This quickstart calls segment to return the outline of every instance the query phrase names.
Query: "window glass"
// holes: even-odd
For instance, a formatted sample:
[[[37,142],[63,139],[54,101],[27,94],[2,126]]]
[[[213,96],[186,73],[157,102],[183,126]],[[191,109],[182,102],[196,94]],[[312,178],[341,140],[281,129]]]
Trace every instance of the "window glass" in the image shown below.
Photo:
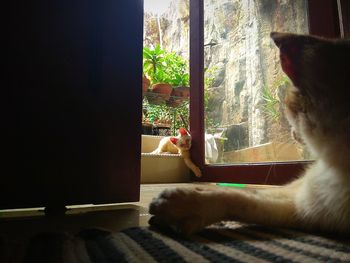
[[[290,127],[284,115],[283,103],[285,90],[292,83],[280,68],[279,51],[270,38],[270,31],[302,33],[308,33],[307,0],[281,0],[277,1],[261,0],[204,0],[204,46],[205,88],[205,147],[206,163],[216,164],[287,161],[311,159],[310,154],[299,144],[292,139],[290,133]]]

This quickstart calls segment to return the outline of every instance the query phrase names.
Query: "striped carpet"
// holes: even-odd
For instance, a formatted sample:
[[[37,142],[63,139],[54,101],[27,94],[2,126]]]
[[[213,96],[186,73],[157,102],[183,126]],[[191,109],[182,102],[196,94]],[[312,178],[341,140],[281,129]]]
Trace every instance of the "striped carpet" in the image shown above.
[[[227,222],[212,226],[198,234],[189,238],[183,238],[170,232],[165,233],[149,227],[142,227],[130,228],[117,233],[96,229],[87,229],[74,236],[58,233],[47,233],[34,237],[29,244],[25,257],[25,262],[67,262],[71,263],[85,262],[90,263],[101,262],[140,262],[144,263],[151,262],[314,262],[350,262],[350,240],[320,236],[284,229],[274,229],[258,226],[245,226]]]

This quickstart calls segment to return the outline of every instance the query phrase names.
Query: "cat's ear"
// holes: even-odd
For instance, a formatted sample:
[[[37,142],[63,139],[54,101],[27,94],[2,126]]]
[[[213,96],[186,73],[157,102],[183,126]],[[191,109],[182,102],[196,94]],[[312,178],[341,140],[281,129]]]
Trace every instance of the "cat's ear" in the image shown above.
[[[189,135],[188,134],[188,133],[186,129],[182,127],[180,129],[179,127],[179,132],[181,136]]]
[[[293,34],[285,33],[272,32],[270,36],[273,40],[280,51],[280,59],[281,65],[283,70],[296,86],[298,83],[299,71],[300,65],[300,61],[303,44],[302,38],[297,35]]]
[[[170,137],[170,141],[174,144],[176,145],[176,144],[178,140],[178,138],[174,137]]]

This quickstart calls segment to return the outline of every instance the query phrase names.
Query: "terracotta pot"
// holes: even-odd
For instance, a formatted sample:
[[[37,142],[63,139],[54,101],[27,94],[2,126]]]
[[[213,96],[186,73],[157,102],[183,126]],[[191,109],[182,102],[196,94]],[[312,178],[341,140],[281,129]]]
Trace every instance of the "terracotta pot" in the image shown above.
[[[165,100],[167,100],[169,99],[172,92],[172,86],[170,84],[166,83],[157,83],[152,85],[152,91],[153,93],[162,94],[162,98],[163,96]]]
[[[190,95],[190,87],[187,87],[181,86],[173,89],[170,99],[167,101],[167,105],[172,107],[176,107],[180,106],[183,102],[189,99]]]
[[[187,98],[191,97],[190,96],[190,87],[182,86],[178,86],[180,87],[177,87],[173,89],[173,93],[172,96]]]
[[[150,85],[150,81],[144,74],[143,76],[143,92],[147,92]]]

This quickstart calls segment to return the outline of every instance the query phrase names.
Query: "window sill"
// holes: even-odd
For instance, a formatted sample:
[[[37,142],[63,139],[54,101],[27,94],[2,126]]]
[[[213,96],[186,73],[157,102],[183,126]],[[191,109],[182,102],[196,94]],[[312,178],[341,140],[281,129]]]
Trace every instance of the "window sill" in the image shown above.
[[[150,152],[154,150],[158,146],[159,142],[163,137],[160,136],[142,135],[141,162],[141,184],[160,183],[185,183],[190,182],[190,172],[188,168],[185,164],[183,158],[178,154],[151,154]]]

